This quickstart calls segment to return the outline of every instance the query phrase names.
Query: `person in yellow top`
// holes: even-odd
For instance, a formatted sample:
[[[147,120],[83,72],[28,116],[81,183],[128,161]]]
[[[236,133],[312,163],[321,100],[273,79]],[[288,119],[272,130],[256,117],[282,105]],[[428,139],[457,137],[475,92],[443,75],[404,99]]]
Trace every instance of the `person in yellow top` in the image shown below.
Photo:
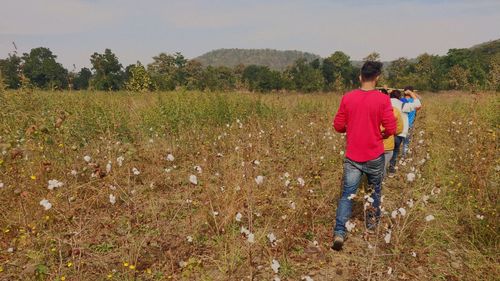
[[[392,158],[393,152],[395,145],[395,140],[394,135],[392,135],[387,138],[383,139],[383,143],[385,152],[384,155],[385,159],[384,174],[385,176],[389,163],[390,159]],[[404,123],[401,110],[395,107],[393,107],[393,112],[397,122],[396,135],[401,134],[404,128]],[[387,90],[381,88],[381,92],[388,94]],[[380,130],[383,130],[382,126]]]

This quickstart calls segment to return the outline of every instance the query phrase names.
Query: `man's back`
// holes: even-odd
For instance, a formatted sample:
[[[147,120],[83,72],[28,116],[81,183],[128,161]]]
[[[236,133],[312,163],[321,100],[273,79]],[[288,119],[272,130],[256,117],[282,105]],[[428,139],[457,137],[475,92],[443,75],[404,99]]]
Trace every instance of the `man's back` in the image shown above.
[[[391,135],[395,133],[396,127],[396,122],[389,97],[381,93],[377,90],[372,90],[366,91],[358,89],[345,94],[334,120],[334,126],[337,132],[347,132],[347,148],[346,157],[357,162],[365,162],[374,159],[384,153],[384,149],[382,141],[383,137],[380,131],[381,124],[386,130],[386,135]]]

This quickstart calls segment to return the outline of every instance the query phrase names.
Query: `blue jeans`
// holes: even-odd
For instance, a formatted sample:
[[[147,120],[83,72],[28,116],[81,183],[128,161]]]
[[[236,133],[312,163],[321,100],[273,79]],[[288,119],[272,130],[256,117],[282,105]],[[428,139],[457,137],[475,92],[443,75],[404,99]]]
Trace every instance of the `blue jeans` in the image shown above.
[[[339,201],[336,213],[336,222],[334,230],[334,235],[345,237],[347,233],[347,230],[345,226],[346,222],[350,219],[352,210],[352,200],[348,197],[356,193],[363,174],[367,174],[368,183],[373,189],[371,196],[373,199],[372,208],[367,209],[365,221],[368,228],[371,228],[376,225],[380,216],[380,210],[381,186],[384,170],[384,154],[383,154],[376,159],[365,162],[356,162],[349,159],[345,158],[343,166],[344,167],[343,182],[343,188],[341,197]]]
[[[405,157],[408,151],[410,142],[412,135],[413,131],[413,127],[410,127],[407,134],[406,138],[404,138],[403,147],[403,154],[402,152],[403,157]]]
[[[400,136],[395,136],[395,144],[392,157],[390,161],[390,170],[395,168],[397,162],[397,158],[400,150],[401,144],[404,142],[405,138]]]

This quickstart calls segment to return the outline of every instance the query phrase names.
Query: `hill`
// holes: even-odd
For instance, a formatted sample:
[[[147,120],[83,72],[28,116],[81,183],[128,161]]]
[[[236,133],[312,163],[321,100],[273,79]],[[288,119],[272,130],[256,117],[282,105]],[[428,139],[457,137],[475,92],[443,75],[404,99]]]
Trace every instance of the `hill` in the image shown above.
[[[258,49],[257,49],[217,49],[204,54],[194,59],[202,63],[205,66],[221,66],[234,67],[240,64],[247,65],[263,65],[275,70],[282,70],[291,65],[299,58],[304,58],[308,61],[321,58],[319,55],[301,51],[291,50]]]

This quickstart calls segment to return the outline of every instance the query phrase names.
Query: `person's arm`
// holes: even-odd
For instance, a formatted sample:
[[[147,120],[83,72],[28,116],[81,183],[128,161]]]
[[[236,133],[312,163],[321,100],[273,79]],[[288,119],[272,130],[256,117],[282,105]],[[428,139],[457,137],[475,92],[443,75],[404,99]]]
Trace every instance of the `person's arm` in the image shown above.
[[[383,138],[387,138],[390,136],[395,134],[397,129],[397,125],[395,115],[394,117],[394,112],[389,98],[386,98],[382,108],[382,125],[384,129],[382,133]]]
[[[404,104],[401,110],[403,112],[408,113],[417,109],[421,107],[421,103],[419,99],[415,93],[411,91],[408,90],[404,93],[408,93],[413,98],[413,102],[404,103]]]
[[[342,98],[339,108],[336,114],[333,122],[333,126],[336,131],[340,133],[342,133],[346,132],[347,113],[345,107],[344,98]]]

